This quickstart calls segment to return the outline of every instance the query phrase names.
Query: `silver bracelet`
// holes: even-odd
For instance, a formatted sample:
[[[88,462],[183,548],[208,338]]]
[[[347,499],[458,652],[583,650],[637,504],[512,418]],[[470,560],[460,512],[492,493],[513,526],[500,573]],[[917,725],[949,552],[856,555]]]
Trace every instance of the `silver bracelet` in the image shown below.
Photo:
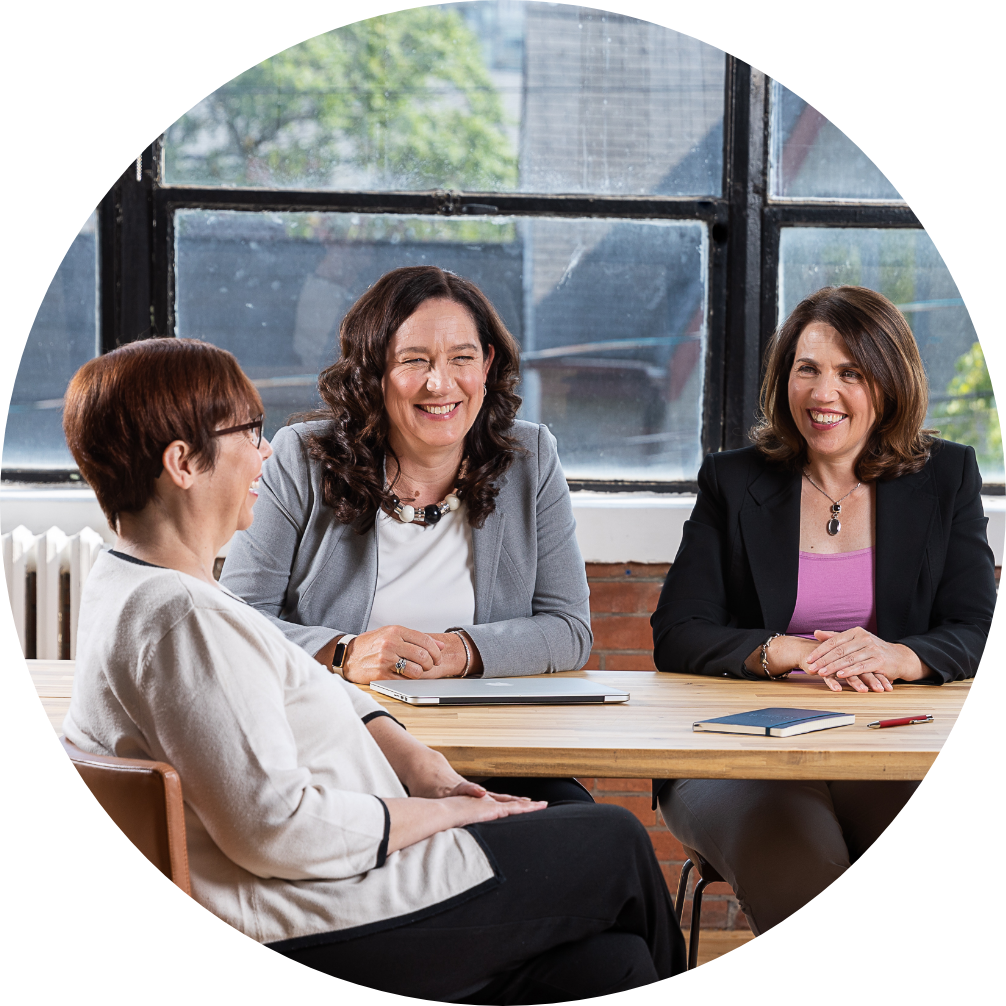
[[[445,631],[456,635],[462,642],[466,655],[466,660],[464,669],[460,677],[466,678],[471,668],[471,652],[467,641],[464,634],[463,630],[456,628],[452,628]]]
[[[767,680],[781,680],[787,677],[792,671],[787,670],[783,674],[776,676],[770,674],[768,668],[768,662],[767,658],[769,646],[774,639],[784,635],[784,633],[777,632],[772,635],[762,644],[760,658],[763,671]]]

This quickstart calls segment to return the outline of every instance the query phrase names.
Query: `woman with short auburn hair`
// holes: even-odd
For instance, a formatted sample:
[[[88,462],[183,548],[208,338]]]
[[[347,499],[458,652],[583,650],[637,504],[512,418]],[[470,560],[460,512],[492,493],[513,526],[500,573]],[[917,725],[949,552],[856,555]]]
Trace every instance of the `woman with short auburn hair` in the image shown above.
[[[210,344],[191,339],[152,339],[125,345],[114,353],[91,359],[73,376],[64,399],[64,430],[69,447],[88,486],[93,490],[112,531],[117,530],[120,512],[141,512],[155,493],[156,481],[163,470],[162,455],[167,444],[181,438],[190,445],[194,463],[213,469],[221,441],[213,431],[236,413],[253,417],[260,427],[264,410],[259,394],[231,354]],[[164,388],[178,389],[165,395]]]
[[[72,700],[63,727],[67,739],[87,753],[166,761],[178,771],[182,785],[193,898],[251,938],[305,965],[358,984],[421,999],[491,1003],[559,1001],[594,997],[647,984],[684,970],[684,944],[646,828],[622,808],[580,802],[557,806],[493,792],[456,774],[444,757],[415,740],[364,690],[332,674],[254,608],[214,580],[213,561],[233,534],[252,525],[262,466],[272,452],[262,433],[261,401],[230,353],[194,340],[154,339],[135,343],[90,361],[74,376],[66,395],[64,428],[71,451],[117,532],[115,547],[99,555],[82,591]]]
[[[652,619],[657,670],[780,682],[817,678],[827,689],[890,693],[901,682],[941,683],[974,676],[986,642],[997,593],[980,494],[982,483],[973,448],[941,440],[923,426],[928,402],[927,382],[917,346],[905,318],[889,300],[866,287],[825,287],[800,303],[769,344],[759,420],[751,432],[752,447],[707,456],[699,474],[698,497]],[[771,928],[824,889],[867,849],[908,800],[917,783],[679,780],[654,783],[664,821],[680,841],[706,858],[733,887],[756,934]]]
[[[585,566],[577,544],[570,495],[551,433],[545,426],[518,421],[519,348],[488,299],[472,282],[434,266],[411,266],[385,273],[353,306],[340,324],[341,357],[319,376],[322,408],[273,437],[274,456],[265,464],[255,525],[234,537],[221,581],[268,617],[289,638],[351,682],[364,683],[377,679],[528,675],[580,669],[588,659],[592,642]],[[551,801],[592,799],[576,780],[517,780],[506,777],[489,785]]]

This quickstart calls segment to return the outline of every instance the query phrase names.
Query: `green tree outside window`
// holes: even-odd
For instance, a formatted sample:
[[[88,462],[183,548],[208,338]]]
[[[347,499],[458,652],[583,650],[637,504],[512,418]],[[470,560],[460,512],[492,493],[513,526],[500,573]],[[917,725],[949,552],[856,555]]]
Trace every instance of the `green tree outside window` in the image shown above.
[[[486,191],[514,188],[518,163],[507,133],[502,103],[487,70],[478,38],[456,11],[425,7],[367,20],[312,38],[256,65],[214,92],[167,131],[165,155],[167,175],[175,183],[248,185],[274,187],[407,188],[441,188]]]
[[[931,412],[931,417],[944,439],[974,446],[981,469],[991,472],[1003,470],[1003,455],[1001,429],[990,377],[980,344],[976,341],[970,349],[959,357],[955,365],[956,374],[948,384],[945,396],[940,396]]]

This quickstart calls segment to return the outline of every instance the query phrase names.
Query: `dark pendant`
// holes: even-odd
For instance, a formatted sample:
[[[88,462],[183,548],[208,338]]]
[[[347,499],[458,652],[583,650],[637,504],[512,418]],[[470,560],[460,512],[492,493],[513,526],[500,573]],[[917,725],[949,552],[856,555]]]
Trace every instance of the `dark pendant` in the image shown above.
[[[841,531],[841,524],[837,517],[833,517],[827,524],[827,531],[830,536],[835,536]]]
[[[442,515],[439,506],[433,504],[424,508],[423,512],[424,516],[423,517],[424,522],[430,525],[436,525],[441,519]]]

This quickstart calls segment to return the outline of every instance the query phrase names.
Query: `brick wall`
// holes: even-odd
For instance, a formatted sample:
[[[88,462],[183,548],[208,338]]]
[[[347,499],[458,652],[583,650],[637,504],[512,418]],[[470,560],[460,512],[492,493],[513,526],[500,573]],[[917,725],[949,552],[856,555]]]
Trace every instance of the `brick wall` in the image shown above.
[[[609,564],[587,563],[586,569],[590,595],[591,621],[595,643],[585,669],[632,671],[655,670],[652,658],[652,639],[649,617],[656,605],[669,564]],[[617,804],[631,810],[648,830],[671,893],[675,894],[681,867],[685,857],[681,846],[665,827],[658,813],[650,808],[650,780],[616,779],[580,779],[597,801]],[[749,929],[747,922],[729,886],[721,883],[708,886],[703,896],[702,929]],[[682,920],[686,928],[690,918],[691,904],[690,896],[695,877],[693,870]],[[997,588],[1000,581],[1001,567],[995,569]]]
[[[652,658],[652,637],[649,618],[655,607],[669,564],[643,564],[639,563],[609,564],[587,563],[586,567],[590,596],[591,623],[594,636],[594,645],[586,668],[609,670],[655,670]]]
[[[591,598],[590,605],[594,644],[587,668],[625,671],[654,670],[649,617],[655,607],[669,564],[604,564],[588,563],[586,569]],[[580,779],[597,801],[620,805],[632,811],[648,830],[658,859],[673,897],[676,891],[681,867],[686,857],[681,846],[664,825],[658,813],[651,809],[650,781],[635,779]],[[703,897],[702,929],[748,929],[747,923],[728,884],[716,884],[707,887]],[[690,892],[695,879],[693,871],[682,921],[687,928],[691,908]]]

